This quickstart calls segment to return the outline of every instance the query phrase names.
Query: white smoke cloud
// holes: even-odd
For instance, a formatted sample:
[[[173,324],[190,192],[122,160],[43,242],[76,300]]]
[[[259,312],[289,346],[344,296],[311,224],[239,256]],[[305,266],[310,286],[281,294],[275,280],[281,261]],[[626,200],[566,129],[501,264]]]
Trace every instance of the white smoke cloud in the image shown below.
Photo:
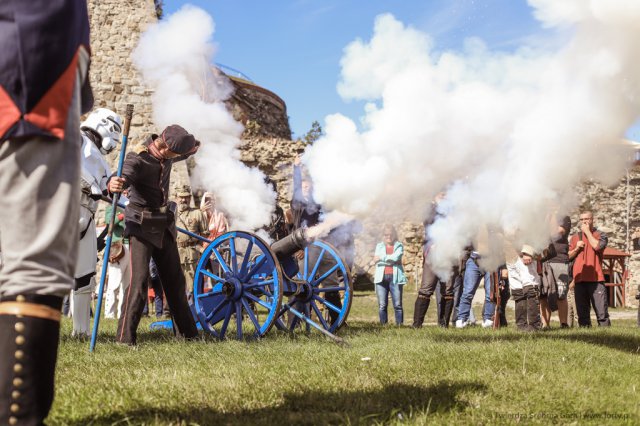
[[[398,220],[424,217],[425,207],[436,193],[448,187],[448,196],[440,206],[442,215],[429,230],[436,247],[430,251],[431,260],[440,274],[445,275],[465,246],[476,239],[479,229],[490,229],[492,236],[519,231],[520,239],[540,249],[547,244],[550,230],[545,216],[555,212],[566,213],[576,206],[573,186],[590,177],[611,185],[622,175],[628,155],[616,144],[640,113],[640,55],[636,46],[640,35],[640,2],[633,0],[530,0],[535,16],[547,26],[571,30],[568,42],[554,52],[530,44],[510,53],[490,51],[480,39],[468,39],[461,52],[436,52],[428,35],[404,25],[389,14],[377,16],[371,41],[356,40],[345,48],[338,91],[344,98],[368,100],[362,133],[350,119],[338,114],[326,117],[325,135],[310,148],[304,158],[314,182],[316,199],[328,210],[337,210],[363,218],[379,214]],[[487,266],[495,266],[503,260],[498,249],[487,256]]]
[[[211,67],[216,49],[212,41],[215,25],[210,15],[198,8],[187,5],[166,19],[151,27],[141,36],[140,41],[133,54],[134,63],[141,72],[146,86],[154,89],[153,100],[153,119],[159,129],[172,124],[179,124],[193,134],[203,144],[195,157],[196,165],[192,178],[195,184],[216,195],[219,206],[228,212],[232,228],[238,229],[253,230],[269,222],[271,213],[275,204],[275,193],[263,182],[264,176],[259,170],[250,168],[241,163],[238,147],[243,126],[234,119],[223,103],[232,95],[233,87],[226,77],[214,72]]]

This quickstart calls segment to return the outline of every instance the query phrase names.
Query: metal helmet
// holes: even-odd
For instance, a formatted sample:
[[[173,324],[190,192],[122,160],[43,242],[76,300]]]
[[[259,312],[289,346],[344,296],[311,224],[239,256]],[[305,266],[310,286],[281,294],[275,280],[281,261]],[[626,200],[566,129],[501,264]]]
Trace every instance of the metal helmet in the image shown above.
[[[107,154],[116,147],[120,138],[122,127],[122,119],[118,114],[109,109],[103,108],[98,108],[91,113],[84,122],[81,123],[81,129],[92,129],[103,138],[99,147],[102,154]]]

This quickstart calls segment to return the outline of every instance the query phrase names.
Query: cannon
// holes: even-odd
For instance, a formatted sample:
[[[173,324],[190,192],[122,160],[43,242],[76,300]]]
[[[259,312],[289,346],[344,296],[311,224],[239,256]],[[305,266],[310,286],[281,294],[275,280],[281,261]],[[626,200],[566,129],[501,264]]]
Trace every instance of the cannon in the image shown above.
[[[223,339],[230,334],[239,339],[247,337],[263,337],[274,325],[277,329],[292,331],[301,328],[307,331],[313,328],[338,341],[335,333],[345,322],[350,310],[353,294],[349,267],[336,248],[327,242],[307,239],[305,229],[301,229],[270,245],[256,234],[240,231],[233,231],[221,235],[212,241],[178,228],[182,232],[207,243],[202,253],[195,273],[192,310],[201,328],[219,339]]]

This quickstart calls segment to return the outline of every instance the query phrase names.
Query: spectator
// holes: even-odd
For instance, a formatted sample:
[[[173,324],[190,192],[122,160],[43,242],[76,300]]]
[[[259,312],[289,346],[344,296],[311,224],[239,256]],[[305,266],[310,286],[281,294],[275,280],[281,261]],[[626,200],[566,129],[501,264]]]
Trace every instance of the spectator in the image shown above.
[[[156,263],[173,320],[174,334],[189,339],[197,337],[198,333],[187,300],[184,276],[180,270],[180,260],[176,240],[175,203],[168,201],[171,171],[173,163],[187,158],[197,152],[200,143],[184,129],[177,125],[170,125],[159,135],[152,135],[127,154],[124,163],[122,177],[112,176],[109,181],[109,192],[121,192],[128,188],[129,202],[125,211],[125,236],[129,236],[131,255],[131,284],[124,303],[123,314],[119,320],[116,338],[117,342],[130,345],[137,344],[137,329],[147,296],[147,290],[149,275],[149,262],[152,257]]]
[[[439,214],[437,209],[439,204],[445,196],[445,192],[441,192],[436,195],[431,206],[431,210],[424,223],[423,266],[423,270],[421,283],[415,303],[413,323],[411,327],[418,328],[422,326],[430,304],[430,298],[438,288],[441,296],[437,299],[439,304],[438,309],[438,324],[443,327],[448,327],[453,308],[454,300],[454,284],[459,274],[459,268],[454,267],[451,272],[449,278],[445,281],[440,280],[438,276],[434,273],[428,261],[428,253],[435,248],[428,235],[429,226],[433,224],[437,218]]]
[[[283,210],[277,203],[277,188],[276,184],[273,180],[268,177],[265,177],[265,183],[271,187],[275,195],[276,193],[276,202],[273,214],[272,212],[271,222],[263,228],[268,234],[272,241],[277,241],[287,236],[288,234],[286,225],[285,220],[285,215]]]
[[[397,325],[403,325],[403,312],[402,299],[403,287],[406,281],[402,264],[403,250],[403,245],[398,240],[397,232],[393,226],[388,224],[383,226],[383,240],[376,245],[374,260],[376,267],[374,281],[379,307],[379,317],[381,325],[388,322],[387,308],[389,294],[390,292],[395,314],[395,321]]]
[[[464,250],[458,261],[459,273],[454,282],[453,291],[454,291],[453,312],[451,320],[454,324],[457,322],[460,302],[463,290],[463,280],[466,270],[466,264],[473,250],[471,246],[467,246]],[[476,319],[473,308],[472,306],[469,311],[468,325],[476,325]]]
[[[207,216],[201,210],[191,207],[191,189],[189,185],[183,185],[177,190],[178,204],[178,212],[176,220],[177,225],[193,234],[205,237],[209,233]],[[196,238],[184,233],[179,233],[176,238],[182,271],[185,277],[186,289],[189,300],[192,300],[195,273],[200,257],[200,252],[201,242]]]
[[[580,231],[571,237],[569,251],[569,258],[574,260],[573,271],[573,276],[575,283],[575,300],[578,317],[578,324],[582,327],[591,327],[590,311],[593,304],[599,326],[610,326],[610,322],[607,304],[608,300],[604,283],[604,276],[602,268],[603,253],[609,240],[605,233],[597,230],[593,225],[593,213],[585,210],[580,216]]]
[[[310,178],[302,175],[301,160],[299,156],[295,158],[293,168],[293,196],[291,202],[291,209],[293,216],[293,230],[303,227],[312,227],[319,223],[322,212],[321,206],[314,201],[313,194],[313,185]]]
[[[495,304],[490,300],[491,288],[490,274],[478,265],[481,257],[481,251],[488,250],[488,244],[482,244],[482,249],[477,251],[472,249],[466,262],[463,280],[463,287],[459,305],[458,318],[456,322],[456,328],[463,328],[469,325],[469,314],[471,310],[472,301],[481,280],[484,278],[485,298],[482,327],[486,328],[494,326],[492,319],[495,309]],[[479,235],[479,241],[483,242],[488,239],[487,230],[482,230]]]
[[[150,282],[147,295],[148,295],[143,311],[143,316],[148,317],[149,315],[149,304],[154,304],[155,315],[157,319],[161,318],[163,315],[164,302],[163,304],[163,293],[157,267],[152,258],[149,264]]]
[[[162,316],[171,317],[165,303],[164,302],[164,293],[157,266],[152,258],[150,261],[149,268],[151,287],[153,291],[153,300],[155,307],[155,312],[156,318],[161,318]]]
[[[80,198],[80,149],[82,141],[79,130],[80,114],[90,111],[93,101],[88,77],[89,57],[89,25],[86,0],[53,0],[34,2],[8,0],[0,2],[0,94],[0,242],[4,264],[0,272],[0,425],[43,424],[53,401],[62,299],[73,287],[78,245]]]
[[[219,236],[229,231],[229,226],[228,221],[224,212],[218,209],[215,195],[210,192],[205,192],[201,198],[200,209],[204,214],[208,224],[208,233],[207,238],[212,241],[216,239]],[[222,273],[220,265],[216,259],[212,258],[207,266],[208,270],[218,275]],[[211,278],[205,277],[204,288],[211,288]]]
[[[214,194],[210,192],[204,192],[201,202],[200,209],[205,215],[208,225],[208,239],[213,240],[219,236],[229,231],[229,226],[228,221],[224,213],[216,208],[216,198]]]
[[[542,324],[545,328],[549,326],[553,303],[556,303],[561,328],[568,328],[568,304],[567,299],[570,279],[569,272],[569,244],[568,237],[571,227],[571,221],[568,215],[563,217],[553,217],[554,232],[552,239],[552,243],[555,255],[543,263],[543,270],[542,289],[540,299],[540,304]],[[556,290],[556,300],[549,294],[549,290],[555,288]]]
[[[509,285],[515,302],[515,307],[516,325],[519,330],[526,331],[536,331],[541,328],[541,324],[539,302],[539,294],[540,280],[537,268],[537,262],[534,258],[534,249],[528,245],[523,245],[519,254],[514,250],[510,241],[505,241],[505,253],[506,265],[508,272]]]
[[[112,236],[112,243],[109,257],[108,274],[105,302],[105,318],[115,319],[120,317],[122,313],[122,306],[125,295],[129,287],[130,280],[129,255],[129,248],[128,239],[124,238],[124,214],[119,210],[114,222],[114,226]],[[106,224],[110,223],[112,211],[112,205],[106,207],[105,216]]]

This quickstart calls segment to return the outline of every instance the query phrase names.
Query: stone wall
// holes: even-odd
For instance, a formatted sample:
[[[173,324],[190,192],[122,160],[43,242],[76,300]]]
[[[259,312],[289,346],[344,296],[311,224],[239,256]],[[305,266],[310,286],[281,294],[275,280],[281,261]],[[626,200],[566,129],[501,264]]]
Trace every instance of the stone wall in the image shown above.
[[[109,108],[123,115],[127,104],[131,103],[135,106],[130,132],[129,140],[135,142],[149,132],[156,131],[152,120],[151,91],[142,85],[140,77],[131,61],[131,53],[137,44],[141,34],[150,24],[157,22],[153,0],[88,0],[91,32],[91,49],[92,53],[90,75],[91,82],[95,98],[95,107],[104,107]]]

